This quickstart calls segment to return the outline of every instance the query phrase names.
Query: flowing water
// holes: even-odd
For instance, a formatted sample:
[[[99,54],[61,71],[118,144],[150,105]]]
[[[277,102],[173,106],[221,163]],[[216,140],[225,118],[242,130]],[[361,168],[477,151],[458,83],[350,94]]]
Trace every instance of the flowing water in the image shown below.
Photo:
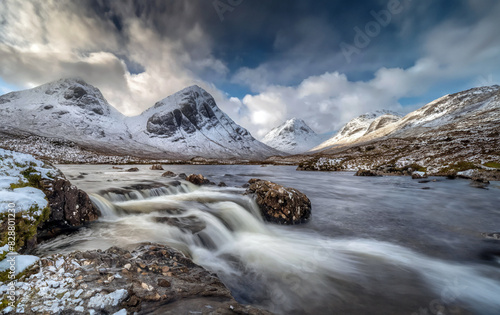
[[[295,167],[277,166],[169,166],[165,168],[176,173],[201,173],[213,181],[224,181],[229,187],[198,187],[186,182],[160,176],[163,172],[150,170],[147,165],[139,166],[140,172],[129,173],[103,165],[59,165],[61,169],[74,184],[89,193],[104,215],[100,220],[77,232],[42,244],[39,249],[41,254],[91,249],[104,249],[114,245],[130,248],[141,242],[155,242],[168,244],[182,251],[197,263],[216,273],[231,290],[238,301],[263,307],[278,314],[500,314],[500,261],[490,252],[499,252],[500,241],[483,239],[481,232],[500,232],[500,182],[491,183],[488,190],[470,187],[468,181],[437,178],[424,184],[406,177],[356,177],[351,173],[296,172]],[[263,222],[256,205],[240,186],[255,177],[269,180],[301,190],[311,199],[313,216],[309,223],[295,226],[278,226]]]

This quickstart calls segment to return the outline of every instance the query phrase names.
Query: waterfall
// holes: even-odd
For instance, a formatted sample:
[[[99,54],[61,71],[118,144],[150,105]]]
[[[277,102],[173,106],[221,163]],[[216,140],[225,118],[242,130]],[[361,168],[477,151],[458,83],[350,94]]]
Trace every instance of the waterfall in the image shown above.
[[[243,190],[234,188],[199,187],[183,181],[161,186],[150,186],[140,185],[107,190],[91,196],[93,202],[102,211],[104,226],[94,228],[90,237],[86,231],[85,240],[89,245],[83,248],[95,246],[128,245],[144,242],[157,242],[169,244],[193,258],[195,262],[216,273],[240,301],[260,305],[279,314],[327,314],[335,312],[350,313],[360,303],[368,305],[375,304],[378,312],[390,313],[397,309],[405,308],[417,314],[422,306],[432,309],[438,302],[443,307],[455,303],[481,314],[492,314],[500,310],[500,294],[499,270],[492,267],[452,263],[428,257],[401,246],[385,242],[363,239],[329,238],[302,230],[298,227],[285,227],[264,223],[254,199],[242,194]],[[77,243],[74,247],[80,249],[83,244]]]

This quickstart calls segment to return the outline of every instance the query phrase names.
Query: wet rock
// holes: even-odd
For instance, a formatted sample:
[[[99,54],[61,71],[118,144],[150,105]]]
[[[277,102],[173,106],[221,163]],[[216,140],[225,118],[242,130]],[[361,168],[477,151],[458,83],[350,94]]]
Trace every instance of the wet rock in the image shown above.
[[[311,203],[307,196],[299,191],[293,188],[284,187],[278,184],[269,181],[257,179],[250,179],[246,193],[249,194],[254,195],[257,203],[265,220],[270,222],[289,225],[307,222],[310,218],[311,214]]]
[[[470,186],[476,188],[484,189],[488,189],[487,186],[489,185],[489,181],[482,179],[478,178],[476,179],[472,179],[470,183]]]
[[[129,172],[137,172],[140,170],[136,167],[132,167],[134,168],[130,168],[125,171]]]
[[[177,176],[181,179],[186,180],[187,179],[187,175],[185,173],[181,173]]]
[[[165,177],[174,177],[177,175],[173,172],[171,171],[167,171],[165,172],[160,176]]]
[[[156,244],[143,244],[131,252],[115,247],[102,251],[76,252],[65,255],[54,255],[41,259],[39,266],[35,266],[27,271],[28,275],[18,281],[18,285],[23,288],[24,294],[17,297],[18,309],[24,309],[24,314],[88,314],[92,309],[97,314],[112,314],[124,308],[128,314],[183,314],[194,313],[207,314],[207,309],[214,314],[236,314],[225,310],[238,310],[237,314],[271,314],[253,307],[242,305],[235,301],[230,292],[216,276],[196,264],[182,253],[167,246]],[[59,305],[56,310],[50,308],[55,304]],[[53,287],[52,283],[59,283],[58,288]],[[61,277],[62,273],[74,275]],[[61,288],[67,292],[63,296]],[[191,303],[196,299],[199,303]],[[100,271],[96,271],[96,265]]]
[[[183,231],[188,231],[194,234],[198,233],[206,228],[206,223],[195,216],[188,216],[186,217],[179,217],[181,218],[173,217],[158,217],[154,218],[154,222],[163,223],[173,226],[177,227]]]
[[[59,177],[53,180],[45,179],[41,181],[41,187],[47,198],[51,212],[48,220],[39,226],[38,233],[40,239],[44,239],[52,237],[72,228],[81,226],[88,222],[96,220],[101,215],[99,210],[91,201],[89,197],[86,193],[70,183],[67,179]]]
[[[412,176],[412,179],[419,179],[428,178],[428,175],[424,172],[420,172],[414,171],[416,172],[413,172],[411,176]]]
[[[500,240],[500,232],[496,233],[483,233],[481,234],[484,238],[489,239],[491,239]]]
[[[220,182],[218,185],[218,187],[227,187],[227,184],[224,182]]]
[[[122,167],[112,166],[112,169],[124,169]]]
[[[164,170],[161,164],[154,164],[149,168],[152,170]]]
[[[382,176],[378,174],[374,171],[370,170],[359,169],[355,174],[355,176]]]
[[[188,181],[192,183],[193,184],[201,186],[202,185],[214,185],[216,184],[212,182],[205,178],[203,175],[199,174],[191,174],[185,179]]]

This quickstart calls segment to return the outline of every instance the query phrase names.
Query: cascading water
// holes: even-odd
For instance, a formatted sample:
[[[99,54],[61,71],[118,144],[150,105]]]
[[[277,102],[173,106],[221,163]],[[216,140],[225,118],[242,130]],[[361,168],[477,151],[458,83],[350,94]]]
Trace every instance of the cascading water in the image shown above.
[[[114,245],[131,248],[142,242],[166,243],[182,251],[197,263],[216,273],[239,301],[259,305],[279,314],[327,314],[338,313],[361,314],[381,314],[418,313],[424,308],[431,314],[463,313],[500,314],[500,273],[498,267],[486,265],[450,262],[426,256],[401,246],[386,242],[360,238],[330,237],[296,227],[275,226],[264,222],[254,201],[241,193],[245,190],[236,188],[199,187],[183,181],[173,181],[169,183],[132,185],[104,190],[90,197],[104,215],[98,223],[73,235],[60,238],[44,244],[38,249],[45,253],[110,247]]]

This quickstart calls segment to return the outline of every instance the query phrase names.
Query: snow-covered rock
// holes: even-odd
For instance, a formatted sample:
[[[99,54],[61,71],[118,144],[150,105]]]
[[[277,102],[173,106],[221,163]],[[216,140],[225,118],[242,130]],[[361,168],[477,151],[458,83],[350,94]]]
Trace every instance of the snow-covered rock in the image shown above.
[[[219,109],[211,95],[197,86],[189,87],[164,99],[140,115],[133,117],[126,117],[110,105],[104,98],[99,90],[79,79],[63,79],[27,90],[0,95],[0,134],[6,134],[0,138],[0,146],[6,146],[3,138],[9,139],[13,137],[22,140],[34,136],[43,137],[52,148],[60,142],[58,153],[63,150],[85,152],[96,152],[103,155],[127,155],[136,157],[156,159],[163,158],[191,158],[197,156],[220,158],[243,157],[257,159],[280,153],[253,138],[247,130],[238,125]]]
[[[42,178],[48,179],[51,174],[55,174],[56,170],[51,166],[46,164],[30,155],[6,150],[0,148],[0,213],[6,212],[10,209],[12,204],[14,204],[14,209],[16,213],[25,213],[25,215],[38,216],[41,214],[41,210],[47,206],[47,201],[43,192],[39,189],[32,187],[13,187],[10,185],[24,186],[21,184],[26,183],[27,179],[22,175],[22,171],[29,167]],[[33,213],[27,213],[30,209],[34,211]],[[34,207],[38,209],[31,209]]]
[[[337,134],[331,138],[316,146],[313,150],[319,150],[330,147],[335,145],[349,143],[357,140],[364,136],[393,123],[401,119],[400,115],[394,112],[386,110],[380,110],[364,114],[353,119],[343,126]]]
[[[292,118],[281,125],[273,129],[263,138],[262,142],[273,148],[287,153],[296,154],[306,152],[320,143],[325,140],[325,136],[316,134],[302,119]]]

